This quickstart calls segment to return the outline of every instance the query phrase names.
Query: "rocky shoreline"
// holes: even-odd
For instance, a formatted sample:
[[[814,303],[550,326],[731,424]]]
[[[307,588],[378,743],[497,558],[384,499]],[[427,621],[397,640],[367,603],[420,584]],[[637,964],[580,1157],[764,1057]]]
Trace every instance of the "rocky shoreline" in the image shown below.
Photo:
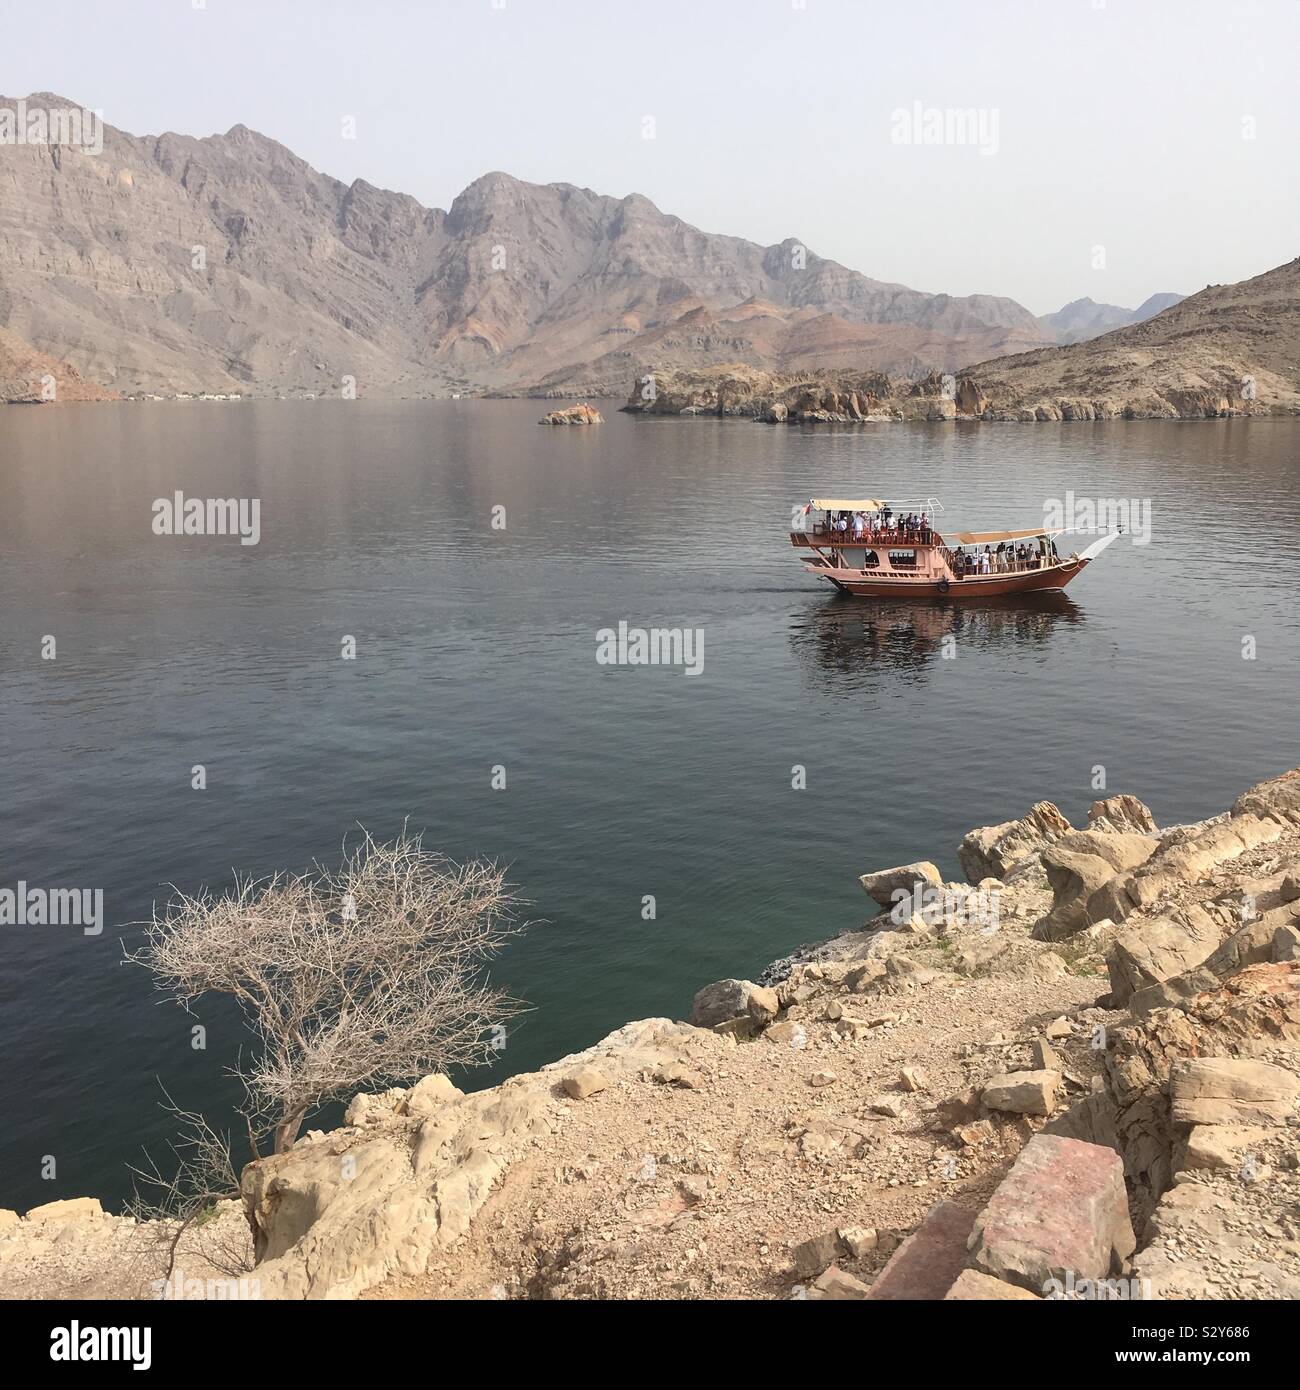
[[[772,424],[938,422],[955,420],[1010,423],[1152,419],[1185,420],[1296,414],[1296,406],[1243,399],[1239,389],[1155,388],[1123,398],[1080,394],[1043,396],[1030,400],[991,397],[974,375],[933,373],[918,380],[890,378],[876,373],[832,371],[785,375],[735,365],[696,371],[643,372],[636,377],[623,411],[633,414],[740,417]]]
[[[1239,284],[1210,286],[1152,317],[1080,343],[966,362],[954,373],[911,378],[853,369],[782,372],[732,364],[671,371],[664,362],[637,371],[625,409],[635,413],[739,415],[779,423],[854,423],[895,420],[1008,422],[1217,419],[1242,416],[1293,416],[1300,413],[1300,383],[1295,372],[1300,353],[1300,267],[1300,258]]]
[[[863,874],[862,887],[878,913],[863,926],[798,950],[754,981],[720,980],[697,993],[689,1023],[653,1018],[629,1024],[582,1052],[468,1096],[440,1075],[351,1102],[343,1129],[306,1134],[290,1152],[248,1166],[241,1196],[184,1239],[178,1264],[199,1298],[237,1271],[256,1298],[579,1298],[1038,1299],[1046,1298],[1291,1299],[1300,1292],[1300,769],[1247,789],[1224,815],[1164,830],[1133,796],[1100,799],[1078,830],[1048,801],[1018,820],[970,831],[958,849],[965,882],[947,882],[928,860]],[[156,1256],[171,1232],[102,1213],[96,1201],[81,1199],[0,1216],[0,1297],[157,1295]]]

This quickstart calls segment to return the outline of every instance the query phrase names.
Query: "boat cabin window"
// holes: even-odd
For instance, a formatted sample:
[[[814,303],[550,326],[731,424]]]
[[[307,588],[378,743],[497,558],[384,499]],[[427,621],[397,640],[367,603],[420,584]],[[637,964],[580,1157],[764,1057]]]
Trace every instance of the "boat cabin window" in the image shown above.
[[[889,555],[891,566],[896,569],[915,568],[917,561],[917,554],[915,550],[898,551],[890,550]]]
[[[880,562],[877,553],[873,550],[865,550],[862,568],[866,569],[878,567]]]

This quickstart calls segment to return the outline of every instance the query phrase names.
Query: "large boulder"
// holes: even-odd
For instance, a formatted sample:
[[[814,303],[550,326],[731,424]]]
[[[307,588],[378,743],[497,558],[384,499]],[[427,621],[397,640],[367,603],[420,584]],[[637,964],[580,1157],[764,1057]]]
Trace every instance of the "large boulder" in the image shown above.
[[[1261,845],[1277,841],[1282,831],[1281,823],[1270,817],[1251,814],[1234,815],[1227,820],[1209,827],[1204,833],[1188,841],[1171,846],[1162,852],[1157,862],[1158,867],[1166,872],[1173,871],[1184,883],[1196,882],[1223,864]],[[1145,902],[1139,899],[1139,906],[1146,906]]]
[[[1180,1059],[1172,1064],[1170,1075],[1171,1121],[1177,1125],[1214,1125],[1251,1126],[1284,1124],[1293,1113],[1300,1086],[1295,1076],[1279,1066],[1243,1058],[1201,1057]]]
[[[898,900],[896,894],[903,893],[918,897],[928,888],[939,888],[942,884],[942,877],[937,867],[929,861],[918,861],[861,875],[859,880],[865,892],[883,908],[892,909]]]
[[[1137,1246],[1130,1221],[1121,1157],[1111,1149],[1051,1134],[1038,1134],[1026,1145],[976,1221],[970,1238],[971,1264],[982,1272],[1041,1294],[1050,1279],[1063,1285],[1072,1273],[1074,1280],[1105,1278],[1116,1272]]]
[[[1056,1070],[1042,1070],[1008,1073],[995,1076],[985,1083],[981,1093],[981,1101],[987,1109],[1016,1114],[1044,1116],[1051,1115],[1063,1077]]]
[[[561,1080],[561,1086],[565,1094],[574,1100],[585,1100],[606,1089],[605,1077],[594,1067],[584,1066]]]
[[[1107,960],[1113,1003],[1117,1008],[1126,1004],[1134,993],[1183,974],[1202,964],[1219,945],[1220,926],[1203,908],[1194,907],[1185,911],[1183,920],[1164,918],[1143,921],[1119,933]]]
[[[779,1010],[779,1003],[776,991],[750,981],[731,978],[718,981],[706,986],[695,994],[692,1007],[691,1023],[700,1028],[713,1028],[737,1018],[746,1017],[758,1023],[765,1023],[775,1017]]]
[[[1234,975],[1250,966],[1277,959],[1277,936],[1290,925],[1293,919],[1294,907],[1289,905],[1256,916],[1226,938],[1199,963],[1182,972],[1136,989],[1127,1001],[1131,1012],[1138,1016],[1148,1014],[1154,1009],[1170,1007],[1180,1008],[1197,995],[1217,989],[1222,979]],[[1190,909],[1182,915],[1189,918],[1201,909]]]
[[[1269,1138],[1271,1132],[1267,1127],[1215,1124],[1195,1126],[1189,1131],[1181,1158],[1181,1168],[1187,1170],[1238,1169],[1244,1158]]]
[[[1087,814],[1088,830],[1109,831],[1143,834],[1155,834],[1158,828],[1153,815],[1147,806],[1136,797],[1126,794],[1117,795],[1093,802]]]
[[[1087,830],[1068,832],[1044,849],[1041,855],[1043,867],[1054,896],[1051,911],[1035,925],[1033,934],[1039,940],[1060,940],[1072,935],[1108,915],[1104,909],[1109,899],[1103,897],[1102,891],[1118,873],[1134,869],[1145,863],[1158,850],[1158,840],[1143,834]]]
[[[415,1117],[425,1117],[435,1112],[442,1106],[463,1097],[464,1092],[455,1086],[446,1075],[436,1073],[424,1077],[407,1091],[400,1112]]]
[[[1096,871],[1088,861],[1099,860],[1110,874],[1135,868],[1146,862],[1159,847],[1159,842],[1149,835],[1129,832],[1110,832],[1089,829],[1069,832],[1059,837],[1043,851],[1042,858],[1047,878],[1055,893],[1071,897],[1084,896],[1096,886]]]
[[[1046,846],[1072,829],[1070,823],[1053,803],[1044,801],[1035,804],[1026,816],[1019,819],[974,829],[967,833],[958,849],[958,858],[969,882],[978,883],[989,877],[1004,878],[1019,864],[1042,851]]]

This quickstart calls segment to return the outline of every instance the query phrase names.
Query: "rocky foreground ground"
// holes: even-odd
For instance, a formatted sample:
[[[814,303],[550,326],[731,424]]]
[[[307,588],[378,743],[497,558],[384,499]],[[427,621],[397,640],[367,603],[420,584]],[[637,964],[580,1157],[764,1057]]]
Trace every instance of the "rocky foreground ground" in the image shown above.
[[[866,925],[774,964],[763,981],[720,980],[697,994],[690,1024],[657,1018],[629,1024],[582,1053],[468,1096],[442,1077],[352,1100],[343,1129],[304,1136],[290,1153],[249,1166],[242,1193],[180,1242],[171,1297],[1021,1299],[1114,1297],[1246,1299],[1300,1296],[1300,769],[1249,789],[1224,816],[1160,831],[1143,803],[1124,795],[1096,802],[1080,830],[1044,801],[1019,820],[970,832],[958,851],[967,882],[946,884],[926,860],[862,876],[878,915]],[[0,1217],[0,1297],[158,1295],[159,1260],[173,1232],[105,1214],[87,1198]]]

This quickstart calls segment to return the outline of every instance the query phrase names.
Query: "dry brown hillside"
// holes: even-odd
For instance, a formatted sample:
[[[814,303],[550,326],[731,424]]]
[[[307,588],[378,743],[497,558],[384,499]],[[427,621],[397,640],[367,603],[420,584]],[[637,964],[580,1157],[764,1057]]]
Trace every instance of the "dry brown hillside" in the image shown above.
[[[1239,284],[1212,286],[1151,318],[1082,343],[987,360],[945,376],[938,365],[928,375],[886,376],[874,334],[912,334],[917,358],[939,359],[938,347],[915,329],[865,327],[851,351],[819,343],[791,367],[755,369],[737,357],[719,366],[682,368],[668,351],[650,351],[632,374],[627,410],[637,413],[746,415],[791,423],[970,419],[1028,421],[1134,418],[1212,418],[1232,415],[1290,413],[1300,410],[1300,259]],[[804,325],[806,347],[815,343],[815,322]],[[903,338],[895,336],[890,351],[898,356]]]
[[[1183,417],[1300,410],[1300,259],[1240,283],[1210,286],[1152,318],[1075,346],[1041,349],[968,367],[961,374],[978,384],[988,418],[1038,418]]]

